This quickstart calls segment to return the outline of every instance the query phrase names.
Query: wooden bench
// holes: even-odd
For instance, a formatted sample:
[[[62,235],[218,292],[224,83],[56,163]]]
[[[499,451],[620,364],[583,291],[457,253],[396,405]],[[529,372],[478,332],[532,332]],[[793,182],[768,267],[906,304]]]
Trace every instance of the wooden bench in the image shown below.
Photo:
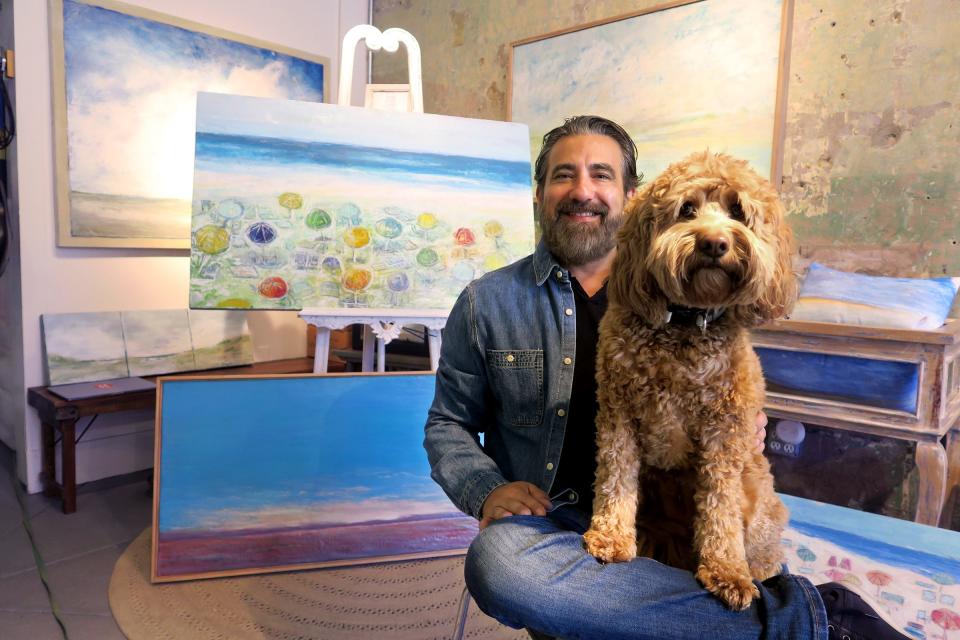
[[[28,393],[28,404],[37,410],[42,426],[42,469],[41,480],[44,485],[43,495],[61,498],[63,514],[75,513],[77,507],[76,490],[76,424],[80,417],[134,410],[154,410],[156,405],[156,389],[117,394],[77,400],[67,400],[49,391],[47,386],[29,388]],[[251,365],[219,369],[187,372],[173,375],[257,375],[311,373],[313,369],[313,357],[298,358],[255,363]],[[60,434],[62,484],[56,481],[56,434]],[[148,379],[154,379],[158,376],[144,376]]]

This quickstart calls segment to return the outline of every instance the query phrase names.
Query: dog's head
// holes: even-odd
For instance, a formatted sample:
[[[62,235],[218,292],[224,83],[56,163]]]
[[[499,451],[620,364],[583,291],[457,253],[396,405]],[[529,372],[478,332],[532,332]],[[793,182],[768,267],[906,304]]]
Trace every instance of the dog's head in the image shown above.
[[[666,320],[667,307],[671,304],[697,308],[724,308],[741,324],[754,325],[782,316],[790,310],[796,296],[796,282],[792,269],[793,236],[785,221],[783,207],[772,185],[743,162],[723,153],[698,152],[671,166],[639,192],[627,206],[627,215],[618,237],[617,252],[610,279],[610,299],[642,315],[649,324],[660,327]]]

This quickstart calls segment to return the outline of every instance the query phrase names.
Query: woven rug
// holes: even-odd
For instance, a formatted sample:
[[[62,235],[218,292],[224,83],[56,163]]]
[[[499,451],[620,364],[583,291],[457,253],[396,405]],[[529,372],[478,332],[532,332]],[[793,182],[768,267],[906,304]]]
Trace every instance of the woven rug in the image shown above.
[[[462,638],[498,640],[527,640],[527,633],[507,628],[481,612],[472,601],[468,602],[466,619],[461,622],[463,607],[463,557],[452,557],[367,566],[236,577],[154,585],[150,583],[150,531],[149,527],[126,549],[115,565],[109,588],[109,602],[115,619],[128,640],[181,639],[281,639],[368,640],[379,638],[420,640]]]

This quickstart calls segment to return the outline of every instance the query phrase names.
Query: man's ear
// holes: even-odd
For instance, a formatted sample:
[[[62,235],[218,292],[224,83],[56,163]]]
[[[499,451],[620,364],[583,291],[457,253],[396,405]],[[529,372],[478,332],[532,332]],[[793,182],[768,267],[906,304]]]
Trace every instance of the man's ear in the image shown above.
[[[543,190],[542,185],[538,184],[535,192],[537,205],[540,206],[542,205],[543,194]]]
[[[636,188],[630,188],[625,194],[625,203],[628,202],[633,199],[636,193]]]

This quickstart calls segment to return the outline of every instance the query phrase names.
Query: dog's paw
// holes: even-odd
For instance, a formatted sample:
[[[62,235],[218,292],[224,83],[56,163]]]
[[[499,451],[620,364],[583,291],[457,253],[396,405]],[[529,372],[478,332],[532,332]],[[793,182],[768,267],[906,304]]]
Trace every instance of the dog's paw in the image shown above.
[[[585,546],[588,552],[602,562],[625,562],[635,558],[637,551],[636,541],[634,537],[617,536],[592,528],[584,534]]]
[[[743,610],[750,606],[752,600],[759,597],[759,591],[748,574],[739,574],[733,571],[712,568],[701,564],[697,572],[697,578],[703,584],[705,588],[724,602],[732,609],[738,611]]]

